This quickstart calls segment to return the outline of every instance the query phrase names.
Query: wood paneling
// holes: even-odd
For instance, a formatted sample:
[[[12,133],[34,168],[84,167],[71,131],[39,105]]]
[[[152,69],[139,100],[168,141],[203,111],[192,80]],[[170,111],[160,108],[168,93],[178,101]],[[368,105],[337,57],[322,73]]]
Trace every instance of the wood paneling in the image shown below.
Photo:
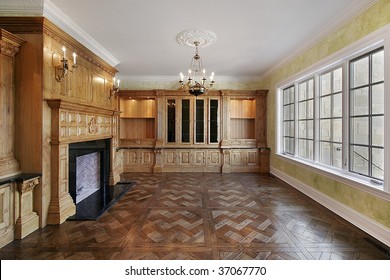
[[[155,118],[156,114],[156,109],[155,100],[153,99],[125,99],[121,98],[120,101],[120,106],[121,114],[120,116],[124,118]]]
[[[61,223],[72,213],[72,202],[66,197],[67,182],[64,178],[66,158],[61,156],[64,144],[76,141],[84,141],[105,138],[112,138],[111,171],[110,180],[113,184],[119,178],[117,161],[115,152],[118,144],[118,117],[117,110],[118,103],[116,97],[109,98],[113,77],[117,71],[111,66],[65,32],[43,17],[0,17],[0,25],[20,36],[25,42],[15,61],[16,76],[15,125],[18,129],[15,140],[16,156],[20,161],[21,169],[25,172],[43,173],[41,182],[35,189],[34,207],[40,218],[40,226],[44,227],[48,222],[49,212],[51,216],[51,223]],[[77,69],[67,74],[62,82],[58,82],[55,78],[55,67],[59,65],[62,55],[61,46],[67,47],[67,58],[72,69],[72,51],[77,53]],[[49,108],[45,100],[60,100],[60,104],[78,104],[82,107],[73,106],[73,108],[57,110],[53,115],[53,109]],[[79,110],[89,106],[90,110]],[[100,112],[106,110],[105,114]]]
[[[120,138],[129,140],[130,139],[155,139],[155,118],[121,118],[120,123]]]
[[[0,128],[1,132],[0,135],[0,178],[3,177],[13,175],[19,172],[19,165],[15,158],[14,149],[15,151],[15,87],[14,83],[15,79],[15,55],[19,52],[20,47],[23,43],[22,39],[0,28],[0,110]]]
[[[256,139],[255,131],[255,127],[256,121],[255,119],[231,118],[233,119],[230,119],[230,138],[233,139]]]
[[[251,98],[245,99],[236,99],[232,98],[230,101],[230,117],[233,118],[255,119],[256,117],[256,100]]]

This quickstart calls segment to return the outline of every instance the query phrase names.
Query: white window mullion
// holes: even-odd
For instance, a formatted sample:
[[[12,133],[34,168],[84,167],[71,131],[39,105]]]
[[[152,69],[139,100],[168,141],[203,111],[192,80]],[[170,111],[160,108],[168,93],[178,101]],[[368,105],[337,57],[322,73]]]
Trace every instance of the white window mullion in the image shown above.
[[[390,95],[389,97],[390,89],[390,80],[385,78],[390,78],[390,28],[385,36],[384,43],[384,48],[385,52],[384,57],[384,77],[385,75],[384,84],[384,105],[385,103],[384,110],[384,182],[383,180],[384,186],[384,191],[390,193],[390,184],[389,180],[390,174],[390,126]]]
[[[342,151],[343,157],[342,155],[343,160],[342,169],[345,171],[349,171],[349,128],[349,74],[350,76],[349,69],[349,64],[346,60],[343,64],[343,94],[342,92],[343,98],[342,97],[343,106],[343,110],[342,114],[343,114],[342,120],[343,130],[343,136],[342,134],[343,140]]]
[[[294,98],[295,105],[295,109],[294,114],[295,112],[295,117],[294,121],[295,123],[294,127],[295,131],[294,136],[294,143],[295,145],[294,150],[294,154],[295,156],[299,156],[299,88],[298,83],[295,83],[294,86],[294,94],[295,100]]]
[[[314,162],[320,162],[320,126],[319,122],[320,116],[320,88],[319,75],[315,75],[314,80]]]

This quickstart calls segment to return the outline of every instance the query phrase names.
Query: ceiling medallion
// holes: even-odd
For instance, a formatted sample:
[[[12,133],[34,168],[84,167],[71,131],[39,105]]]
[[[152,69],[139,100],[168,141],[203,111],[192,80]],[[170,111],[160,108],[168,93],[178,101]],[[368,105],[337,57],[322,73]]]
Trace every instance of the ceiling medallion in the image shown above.
[[[202,94],[206,94],[209,88],[213,86],[215,82],[214,77],[214,72],[212,72],[210,76],[209,87],[206,86],[206,70],[203,66],[202,60],[199,54],[198,48],[208,46],[212,44],[216,41],[216,35],[212,32],[208,31],[196,30],[186,30],[179,33],[176,38],[178,43],[181,45],[191,47],[195,47],[195,54],[192,59],[190,65],[188,72],[188,78],[186,82],[184,81],[184,77],[183,73],[180,73],[180,78],[179,82],[182,88],[189,92],[191,95],[197,96]]]
[[[195,42],[198,42],[198,47],[206,47],[211,45],[215,43],[217,39],[217,37],[215,33],[210,31],[204,30],[188,29],[179,33],[176,37],[176,41],[181,45],[189,47],[196,47]]]

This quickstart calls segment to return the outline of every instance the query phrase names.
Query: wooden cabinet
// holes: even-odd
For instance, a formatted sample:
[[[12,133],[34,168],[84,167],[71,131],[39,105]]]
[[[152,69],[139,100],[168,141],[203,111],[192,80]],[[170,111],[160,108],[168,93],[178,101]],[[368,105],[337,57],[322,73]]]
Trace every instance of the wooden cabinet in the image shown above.
[[[220,172],[221,170],[222,158],[220,149],[186,149],[179,148],[175,149],[163,149],[163,161],[164,171],[169,172]]]
[[[123,171],[126,172],[152,172],[153,167],[155,161],[154,150],[150,149],[140,149],[137,148],[133,149],[126,149],[122,150],[123,156]]]
[[[231,165],[232,171],[239,172],[243,172],[247,171],[249,172],[254,171],[258,171],[259,167],[259,150],[257,149],[232,149],[231,152]]]
[[[0,248],[13,241],[14,239],[14,192],[12,184],[5,184],[0,186],[0,199],[1,203],[0,208]]]
[[[125,167],[132,166],[131,171],[144,170],[136,159],[143,158],[136,149],[150,149],[155,151],[154,165],[153,172],[268,172],[267,163],[269,153],[262,153],[261,150],[267,149],[266,142],[265,120],[266,112],[266,91],[211,91],[206,95],[195,97],[183,91],[155,90],[157,91],[125,90],[119,92],[121,117],[120,122],[121,147],[128,149],[125,153],[124,162]]]

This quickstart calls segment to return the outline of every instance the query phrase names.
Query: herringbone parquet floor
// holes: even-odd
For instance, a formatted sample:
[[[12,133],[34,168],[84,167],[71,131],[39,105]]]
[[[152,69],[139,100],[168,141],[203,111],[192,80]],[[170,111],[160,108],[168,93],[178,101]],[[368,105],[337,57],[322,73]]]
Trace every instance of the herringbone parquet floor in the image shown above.
[[[219,174],[177,173],[153,174],[136,173],[123,175],[124,179],[137,182],[134,186],[113,206],[96,221],[67,221],[59,226],[48,226],[33,233],[23,240],[15,241],[0,250],[0,259],[188,259],[389,259],[388,249],[352,225],[276,178],[252,173],[248,174]]]

